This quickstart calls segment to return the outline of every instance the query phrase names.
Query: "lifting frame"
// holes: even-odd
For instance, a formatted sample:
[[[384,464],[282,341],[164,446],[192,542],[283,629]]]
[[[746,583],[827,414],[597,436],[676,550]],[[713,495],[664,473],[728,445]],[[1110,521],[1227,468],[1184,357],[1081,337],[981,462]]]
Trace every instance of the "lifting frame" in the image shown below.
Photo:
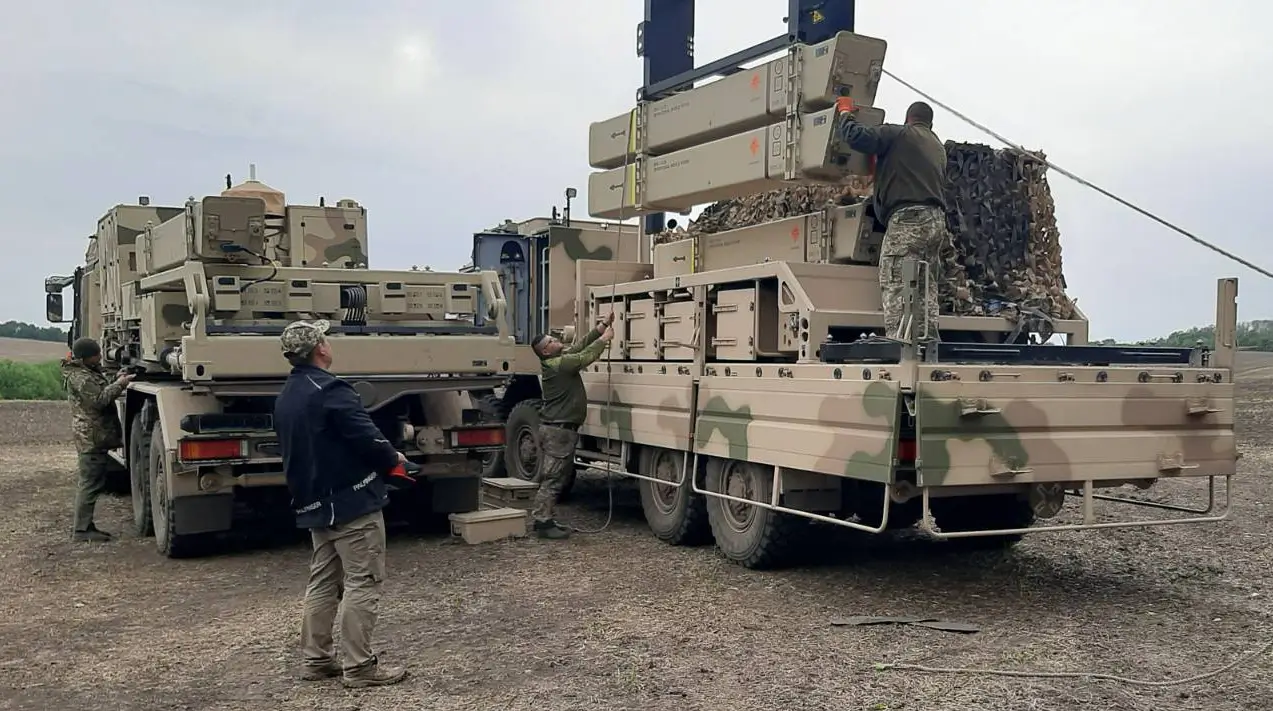
[[[741,70],[743,64],[786,49],[795,44],[815,44],[831,38],[839,31],[853,32],[856,0],[788,0],[787,31],[773,38],[696,68],[694,50],[695,0],[644,0],[644,19],[637,28],[637,55],[643,59],[643,85],[637,92],[637,102],[653,101],[692,87],[695,82],[715,76],[729,75]],[[664,230],[665,216],[662,212],[645,216],[644,231],[649,235]]]

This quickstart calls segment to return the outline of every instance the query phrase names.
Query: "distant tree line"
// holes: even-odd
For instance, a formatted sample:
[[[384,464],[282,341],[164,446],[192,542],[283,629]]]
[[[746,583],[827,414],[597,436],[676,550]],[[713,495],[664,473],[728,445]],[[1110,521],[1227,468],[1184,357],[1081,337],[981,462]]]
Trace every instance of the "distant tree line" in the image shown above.
[[[1192,347],[1200,343],[1209,348],[1214,348],[1215,336],[1213,325],[1174,331],[1165,337],[1129,343],[1123,343],[1110,338],[1099,342],[1105,345],[1129,345],[1183,347]],[[1237,344],[1240,349],[1254,351],[1273,352],[1273,320],[1254,320],[1239,323],[1237,327]]]
[[[65,331],[56,327],[43,327],[28,323],[9,320],[0,324],[0,337],[52,342],[65,342],[67,336]]]

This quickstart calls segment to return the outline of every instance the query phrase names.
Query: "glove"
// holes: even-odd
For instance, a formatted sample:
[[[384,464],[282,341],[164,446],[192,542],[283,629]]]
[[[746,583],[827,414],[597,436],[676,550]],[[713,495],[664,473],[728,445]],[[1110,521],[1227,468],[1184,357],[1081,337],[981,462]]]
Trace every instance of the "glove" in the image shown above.
[[[415,477],[420,473],[422,467],[412,462],[408,461],[404,463],[400,463],[390,470],[388,477],[388,484],[391,489],[398,490],[412,487],[419,482]]]

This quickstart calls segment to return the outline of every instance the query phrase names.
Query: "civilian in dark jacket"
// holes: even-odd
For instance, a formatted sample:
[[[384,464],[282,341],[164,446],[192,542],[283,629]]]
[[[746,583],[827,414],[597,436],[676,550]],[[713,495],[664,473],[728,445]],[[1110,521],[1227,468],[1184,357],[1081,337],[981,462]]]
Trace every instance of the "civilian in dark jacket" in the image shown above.
[[[385,573],[385,526],[382,510],[389,500],[384,475],[405,460],[370,419],[353,387],[328,371],[332,362],[331,346],[325,336],[330,324],[323,321],[291,323],[282,334],[282,350],[293,368],[275,403],[274,421],[298,526],[311,531],[313,549],[301,631],[307,681],[342,675],[344,685],[352,688],[396,683],[406,677],[405,669],[381,667],[370,645]],[[343,591],[344,608],[340,618],[344,669],[334,656],[332,628]]]

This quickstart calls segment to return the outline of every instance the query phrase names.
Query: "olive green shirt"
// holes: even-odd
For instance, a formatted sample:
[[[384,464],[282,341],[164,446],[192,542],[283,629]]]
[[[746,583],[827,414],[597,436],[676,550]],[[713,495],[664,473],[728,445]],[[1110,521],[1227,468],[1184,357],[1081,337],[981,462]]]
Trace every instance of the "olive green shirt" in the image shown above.
[[[541,359],[541,421],[548,424],[566,424],[581,425],[587,417],[587,395],[580,373],[582,369],[596,361],[607,346],[607,342],[600,341],[601,332],[595,327],[557,355]]]

